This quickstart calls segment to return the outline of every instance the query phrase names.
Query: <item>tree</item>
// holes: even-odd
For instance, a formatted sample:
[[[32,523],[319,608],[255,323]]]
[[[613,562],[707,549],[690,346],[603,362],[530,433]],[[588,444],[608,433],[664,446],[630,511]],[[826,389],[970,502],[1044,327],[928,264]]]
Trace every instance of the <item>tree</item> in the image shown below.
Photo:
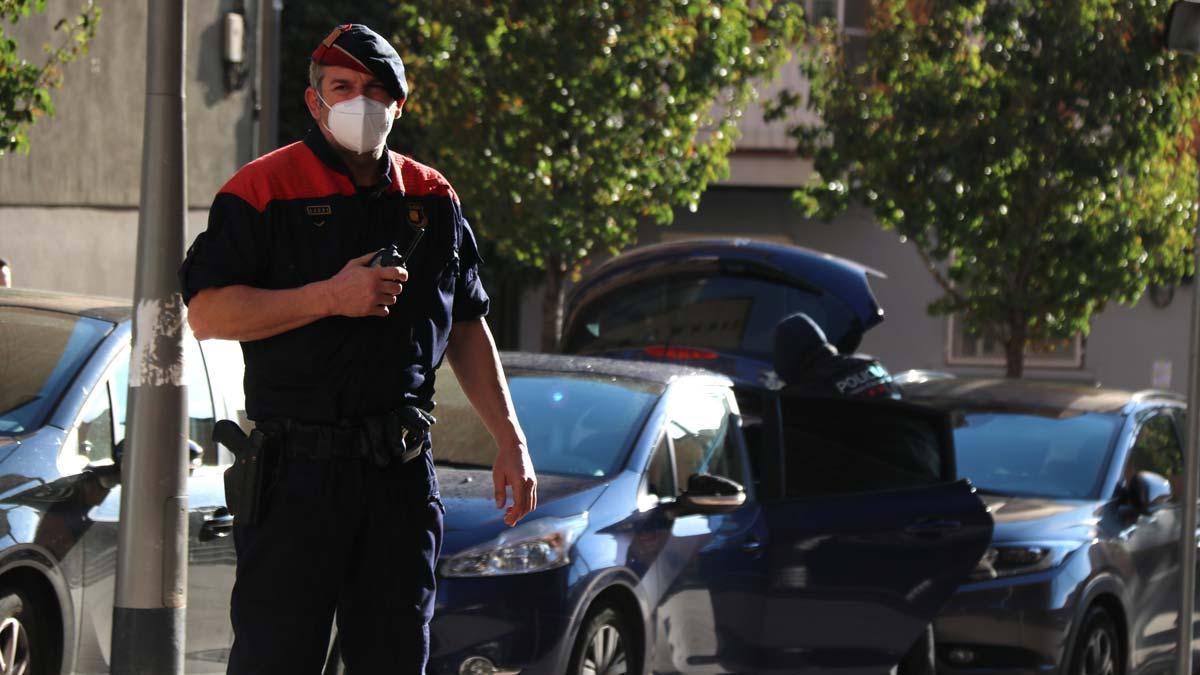
[[[1191,270],[1191,229],[1196,217],[1197,168],[1194,126],[1200,87],[1196,62],[1167,52],[1161,34],[1168,3],[1151,0],[967,0],[875,0],[865,63],[850,67],[835,26],[816,27],[804,67],[811,80],[810,104],[823,122],[796,129],[801,152],[815,158],[814,180],[796,196],[807,213],[829,219],[853,201],[869,206],[881,224],[912,241],[945,294],[930,305],[931,313],[959,315],[970,331],[999,336],[1005,344],[1008,377],[1022,376],[1026,346],[1032,341],[1063,339],[1088,332],[1091,317],[1110,301],[1134,304],[1150,283],[1176,282]]]
[[[12,151],[27,152],[29,147],[27,131],[41,115],[53,115],[55,110],[49,91],[61,86],[63,78],[62,67],[87,51],[87,46],[93,38],[101,11],[88,0],[76,14],[58,21],[54,29],[60,40],[57,46],[48,44],[43,47],[47,58],[41,63],[31,63],[17,55],[18,42],[4,32],[3,21],[13,25],[33,12],[44,12],[46,0],[0,0],[0,156]]]
[[[671,222],[674,207],[695,207],[707,184],[726,175],[740,115],[754,94],[755,81],[774,76],[800,26],[793,4],[764,0],[660,0],[531,2],[527,0],[417,0],[398,4],[399,45],[413,90],[405,113],[422,124],[429,161],[451,179],[481,233],[496,242],[500,253],[545,272],[543,349],[554,349],[561,329],[564,282],[594,250],[616,251],[632,243],[639,219]]]

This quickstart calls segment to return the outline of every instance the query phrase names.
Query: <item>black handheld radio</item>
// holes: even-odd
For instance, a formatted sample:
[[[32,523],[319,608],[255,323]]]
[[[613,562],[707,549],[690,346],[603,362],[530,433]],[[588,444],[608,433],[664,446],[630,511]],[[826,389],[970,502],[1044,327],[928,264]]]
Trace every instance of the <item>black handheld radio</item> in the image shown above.
[[[409,259],[422,237],[426,226],[422,224],[409,223],[414,231],[414,235],[407,249],[401,254],[395,244],[382,248],[371,258],[367,265],[369,267],[379,267],[383,266],[394,267],[406,267]]]

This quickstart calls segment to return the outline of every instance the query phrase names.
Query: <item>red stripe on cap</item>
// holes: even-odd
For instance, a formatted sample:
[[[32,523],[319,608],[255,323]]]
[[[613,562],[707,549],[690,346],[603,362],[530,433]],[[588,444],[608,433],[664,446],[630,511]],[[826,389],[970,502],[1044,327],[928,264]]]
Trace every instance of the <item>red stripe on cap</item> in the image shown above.
[[[329,65],[345,67],[365,74],[374,76],[374,73],[364,64],[340,46],[336,45],[325,51],[322,60],[317,62],[322,65]]]

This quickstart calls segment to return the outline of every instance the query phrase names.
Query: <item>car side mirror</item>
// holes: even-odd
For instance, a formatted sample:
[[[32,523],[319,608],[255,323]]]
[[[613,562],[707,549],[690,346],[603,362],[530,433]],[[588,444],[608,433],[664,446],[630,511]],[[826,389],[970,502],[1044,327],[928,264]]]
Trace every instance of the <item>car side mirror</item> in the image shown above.
[[[1147,471],[1139,471],[1133,478],[1128,486],[1130,499],[1139,512],[1148,513],[1155,511],[1171,501],[1172,489],[1168,480],[1159,474]]]
[[[683,513],[693,513],[714,514],[731,512],[741,507],[746,502],[746,494],[742,485],[728,478],[707,474],[694,474],[689,477],[687,491],[678,497],[675,504],[677,510]]]

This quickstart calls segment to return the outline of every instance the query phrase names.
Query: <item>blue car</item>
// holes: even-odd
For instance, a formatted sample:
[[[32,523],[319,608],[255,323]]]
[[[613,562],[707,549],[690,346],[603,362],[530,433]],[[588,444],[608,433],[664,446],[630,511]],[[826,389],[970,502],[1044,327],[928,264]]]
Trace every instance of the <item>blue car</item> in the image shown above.
[[[971,478],[994,513],[995,533],[987,554],[935,620],[940,674],[1008,674],[1057,673],[1077,675],[1173,672],[1176,658],[1181,569],[1184,400],[1166,392],[1136,392],[1035,382],[925,376],[904,385],[906,396],[952,413],[960,472]]]
[[[438,674],[805,673],[888,673],[980,558],[991,535],[991,518],[968,484],[958,481],[946,417],[905,403],[777,397],[778,414],[753,424],[775,428],[780,437],[780,463],[770,477],[777,494],[767,496],[755,487],[742,426],[747,422],[730,378],[694,367],[576,356],[503,354],[511,391],[539,476],[539,508],[515,528],[506,528],[494,503],[491,471],[494,443],[447,369],[439,381],[435,457],[447,515],[429,672]],[[909,447],[933,448],[933,463],[913,469]]]

